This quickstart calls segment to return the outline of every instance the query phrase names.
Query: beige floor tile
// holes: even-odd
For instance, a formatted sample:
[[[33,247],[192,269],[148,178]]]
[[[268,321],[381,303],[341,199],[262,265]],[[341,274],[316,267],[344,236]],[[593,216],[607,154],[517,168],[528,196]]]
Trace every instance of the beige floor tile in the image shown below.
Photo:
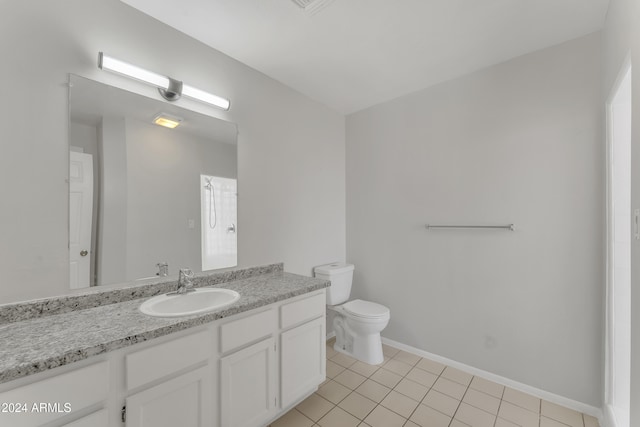
[[[558,421],[548,418],[544,416],[540,416],[540,427],[567,427],[567,425]]]
[[[405,423],[404,427],[420,427],[419,425],[409,420]]]
[[[470,388],[465,394],[463,401],[470,405],[495,415],[497,414],[500,404],[500,399]]]
[[[568,425],[574,427],[583,427],[583,421],[582,414],[575,411],[544,400],[543,399],[541,406],[541,415]]]
[[[370,379],[382,384],[390,388],[395,387],[399,383],[402,378],[402,376],[387,370],[383,368],[381,368],[372,375]]]
[[[460,421],[456,419],[453,419],[450,424],[449,427],[471,427],[467,424],[463,423]]]
[[[450,367],[446,367],[442,373],[441,376],[448,379],[463,385],[468,386],[471,382],[473,375],[470,374],[455,368]]]
[[[585,427],[599,427],[599,423],[597,419],[594,417],[584,414],[583,415],[583,416]]]
[[[424,405],[420,404],[416,409],[410,418],[411,421],[417,424],[422,427],[448,427],[452,418],[434,409]]]
[[[356,427],[360,424],[360,420],[342,409],[338,407],[334,407],[334,408],[318,421],[318,425],[322,427]]]
[[[467,387],[447,379],[440,376],[433,386],[433,390],[434,389],[442,393],[457,399],[461,400],[467,388]]]
[[[363,422],[357,427],[371,427],[371,426]]]
[[[539,427],[539,416],[538,414],[523,408],[502,400],[498,413],[499,417],[523,427]]]
[[[438,377],[437,375],[419,368],[415,366],[406,376],[406,378],[418,383],[424,386],[429,388],[433,386]]]
[[[414,365],[419,361],[421,360],[421,357],[417,355],[400,350],[393,358],[404,363],[406,363],[413,366]]]
[[[406,419],[382,406],[377,406],[367,417],[364,421],[368,424],[373,427],[401,427],[406,423]]]
[[[356,389],[357,392],[370,399],[377,403],[383,400],[386,395],[392,390],[387,387],[372,380],[368,379],[361,385]]]
[[[397,392],[392,390],[383,400],[380,404],[405,418],[409,418],[412,413],[420,403]]]
[[[395,359],[391,359],[385,363],[382,367],[385,369],[395,373],[401,376],[405,376],[412,368],[412,366],[406,363],[399,361]]]
[[[373,401],[365,397],[358,393],[353,392],[340,402],[338,406],[345,410],[356,417],[362,420],[372,411],[377,404]]]
[[[314,421],[318,421],[323,416],[331,410],[334,406],[333,404],[320,396],[314,393],[298,405],[296,408],[298,410],[307,417]]]
[[[496,420],[495,426],[493,427],[520,427],[520,426],[510,421],[505,420],[502,418],[498,417]]]
[[[504,391],[503,400],[507,401],[521,407],[529,410],[533,412],[540,413],[540,399],[526,393],[506,387]]]
[[[505,387],[501,385],[485,379],[480,377],[474,376],[474,377],[470,385],[470,388],[474,389],[498,398],[501,399],[503,395]]]
[[[349,356],[342,353],[338,353],[332,357],[331,360],[332,361],[346,368],[347,368],[354,364],[357,360]]]
[[[361,361],[357,361],[357,362],[350,366],[349,369],[357,373],[366,377],[369,377],[376,371],[381,367],[377,365],[370,365]]]
[[[270,424],[270,427],[311,427],[314,423],[300,412],[296,409],[292,409],[285,414],[277,420]]]
[[[460,401],[437,391],[432,389],[428,393],[421,403],[424,405],[426,405],[443,413],[448,416],[453,417],[460,403]]]
[[[429,388],[415,382],[406,378],[404,378],[395,386],[394,390],[407,396],[419,402],[421,401],[428,392]]]
[[[496,419],[496,416],[477,408],[463,402],[460,405],[454,417],[460,421],[473,427],[493,427]]]
[[[346,368],[330,360],[326,360],[326,376],[331,379],[346,369]]]
[[[316,393],[327,400],[333,403],[333,404],[337,404],[350,394],[351,390],[343,385],[331,380],[326,384],[320,387]]]
[[[445,367],[445,365],[431,360],[430,359],[422,358],[415,366],[419,368],[437,375],[441,374]]]
[[[345,370],[336,376],[334,379],[337,382],[352,390],[354,390],[366,380],[367,378],[350,370]]]
[[[383,351],[383,355],[389,358],[390,358],[396,355],[400,350],[396,348],[383,344],[382,347]]]

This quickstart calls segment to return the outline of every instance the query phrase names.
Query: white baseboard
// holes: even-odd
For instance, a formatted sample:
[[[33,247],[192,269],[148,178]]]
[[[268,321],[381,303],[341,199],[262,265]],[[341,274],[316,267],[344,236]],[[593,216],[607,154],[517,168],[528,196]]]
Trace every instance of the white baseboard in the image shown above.
[[[616,426],[604,422],[603,411],[599,408],[530,386],[468,365],[413,347],[398,342],[387,338],[382,337],[382,342],[387,345],[452,367],[497,383],[551,402],[597,418],[601,427],[614,427]]]
[[[612,406],[608,404],[604,406],[603,413],[604,411],[603,419],[601,423],[601,426],[606,427],[617,427],[618,423],[617,423],[616,419]]]
[[[336,336],[335,331],[333,331],[329,333],[326,336],[326,341],[327,341],[335,337]]]

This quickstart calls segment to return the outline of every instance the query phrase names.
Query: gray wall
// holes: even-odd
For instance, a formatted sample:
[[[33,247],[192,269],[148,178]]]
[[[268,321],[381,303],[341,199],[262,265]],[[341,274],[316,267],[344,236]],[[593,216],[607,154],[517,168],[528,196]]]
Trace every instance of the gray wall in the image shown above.
[[[602,82],[605,96],[609,95],[612,91],[617,77],[627,56],[631,56],[632,70],[632,157],[631,162],[632,166],[631,209],[640,208],[640,168],[636,165],[640,165],[640,83],[640,26],[640,0],[611,0],[603,35],[603,51],[604,65]],[[640,426],[640,244],[638,240],[632,239],[631,244],[631,406],[631,426]]]
[[[115,0],[38,1],[2,2],[0,17],[0,51],[3,55],[0,78],[11,83],[0,88],[2,127],[0,166],[0,190],[5,208],[0,211],[0,241],[11,243],[0,245],[0,269],[3,275],[0,290],[0,303],[67,292],[68,286],[68,188],[65,180],[68,175],[68,72],[131,90],[152,97],[157,97],[157,90],[97,69],[97,51],[103,51],[151,70],[181,79],[192,85],[230,98],[233,103],[229,112],[215,110],[193,101],[180,100],[182,106],[238,123],[239,225],[239,265],[248,266],[283,261],[288,271],[310,275],[312,266],[345,257],[345,188],[344,117],[254,70]]]
[[[600,34],[596,34],[536,52],[354,114],[347,117],[347,259],[355,264],[354,295],[390,306],[391,320],[383,336],[541,389],[598,407],[601,401],[603,262],[603,240],[604,208]],[[499,224],[515,222],[516,231],[426,231],[425,223]]]

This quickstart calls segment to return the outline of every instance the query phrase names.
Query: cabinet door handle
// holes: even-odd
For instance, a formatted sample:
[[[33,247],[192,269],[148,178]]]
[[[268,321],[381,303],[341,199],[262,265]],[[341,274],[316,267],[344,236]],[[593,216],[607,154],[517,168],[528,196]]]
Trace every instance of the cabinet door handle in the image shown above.
[[[87,255],[88,255],[88,251],[86,250],[82,250],[80,253],[81,256],[84,257]]]

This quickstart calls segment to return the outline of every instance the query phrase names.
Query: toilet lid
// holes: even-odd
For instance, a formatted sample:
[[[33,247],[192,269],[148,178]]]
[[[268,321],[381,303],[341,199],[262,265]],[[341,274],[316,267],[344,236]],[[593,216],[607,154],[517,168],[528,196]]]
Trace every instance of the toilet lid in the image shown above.
[[[371,302],[361,300],[357,299],[346,303],[343,306],[344,310],[350,314],[360,317],[371,318],[377,318],[384,317],[389,315],[389,309],[383,305]]]

